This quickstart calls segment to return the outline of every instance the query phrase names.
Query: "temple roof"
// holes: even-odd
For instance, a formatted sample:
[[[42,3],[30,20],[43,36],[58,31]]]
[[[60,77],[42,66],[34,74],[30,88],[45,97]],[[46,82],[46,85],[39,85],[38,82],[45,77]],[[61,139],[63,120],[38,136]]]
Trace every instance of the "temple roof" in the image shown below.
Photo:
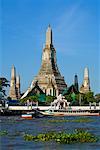
[[[31,96],[37,94],[45,94],[42,90],[38,85],[38,82],[36,82],[35,85],[30,91],[27,95],[27,96]]]

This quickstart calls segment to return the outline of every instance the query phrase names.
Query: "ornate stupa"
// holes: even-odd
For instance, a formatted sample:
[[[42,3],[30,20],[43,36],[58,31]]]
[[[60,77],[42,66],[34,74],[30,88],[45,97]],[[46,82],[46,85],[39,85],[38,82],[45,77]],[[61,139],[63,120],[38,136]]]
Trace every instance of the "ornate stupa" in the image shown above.
[[[29,92],[34,86],[37,81],[39,86],[43,91],[46,95],[58,96],[60,94],[67,88],[67,85],[66,84],[63,76],[61,76],[60,72],[57,65],[56,52],[56,51],[53,45],[53,41],[52,30],[50,26],[51,25],[49,25],[46,32],[46,39],[45,46],[42,53],[42,60],[41,67],[38,74],[33,80],[31,84],[30,88],[28,88],[28,89],[22,97],[22,98],[26,97]]]
[[[16,78],[16,69],[13,64],[11,71],[11,77],[10,86],[9,97],[14,100],[15,99],[19,99],[21,97],[20,92],[20,78],[18,75]]]
[[[88,93],[90,90],[90,84],[89,73],[89,69],[86,67],[84,70],[84,78],[82,86],[80,88],[80,92],[83,93]]]

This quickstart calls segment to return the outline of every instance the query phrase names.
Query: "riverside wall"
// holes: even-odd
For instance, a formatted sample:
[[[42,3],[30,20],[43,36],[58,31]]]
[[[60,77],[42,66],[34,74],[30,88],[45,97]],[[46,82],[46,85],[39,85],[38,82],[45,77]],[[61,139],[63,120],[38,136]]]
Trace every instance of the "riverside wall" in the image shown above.
[[[8,110],[28,110],[37,109],[37,108],[41,110],[42,111],[47,110],[51,108],[51,106],[8,106]],[[100,106],[90,106],[92,107],[88,106],[71,106],[71,109],[74,110],[91,110],[89,109],[94,110],[100,110]],[[52,106],[52,108],[53,108],[53,107]],[[66,108],[67,110],[67,107]]]

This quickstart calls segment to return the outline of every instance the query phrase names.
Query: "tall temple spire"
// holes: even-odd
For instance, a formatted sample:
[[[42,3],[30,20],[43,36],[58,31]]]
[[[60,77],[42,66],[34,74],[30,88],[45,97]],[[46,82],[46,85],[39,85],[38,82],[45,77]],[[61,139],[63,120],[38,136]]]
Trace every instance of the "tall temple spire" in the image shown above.
[[[17,96],[18,100],[21,96],[20,93],[20,78],[19,74],[16,78],[16,84]]]
[[[18,74],[16,77],[16,85],[17,83],[20,87],[20,76]]]
[[[84,72],[84,79],[87,78],[89,78],[89,71],[87,67],[85,67]]]
[[[13,99],[17,99],[16,88],[16,70],[13,64],[11,71],[11,75],[10,88],[9,96]]]
[[[11,75],[11,79],[14,79],[15,81],[16,77],[16,70],[13,64],[12,66]]]
[[[86,67],[85,66],[84,73],[84,78],[83,83],[80,89],[80,90],[82,93],[86,93],[90,91],[90,84],[89,73],[89,69]]]
[[[49,25],[46,32],[46,46],[49,47],[52,45],[52,30],[50,26],[51,25]]]
[[[85,87],[89,89],[90,87],[89,75],[89,71],[87,67],[85,67],[84,72],[84,83],[83,81],[84,87]]]
[[[20,90],[20,76],[17,76],[16,78],[16,69],[13,64],[11,71],[11,77],[10,86],[9,97],[14,100],[15,99],[19,99],[21,97]]]
[[[45,47],[43,49],[42,56],[42,60],[41,67],[38,74],[33,80],[29,89],[27,89],[27,90],[21,98],[22,98],[26,97],[31,90],[32,90],[35,85],[36,81],[38,81],[39,88],[40,87],[43,91],[45,94],[46,92],[46,95],[58,96],[58,95],[63,93],[63,91],[67,88],[67,84],[66,84],[63,76],[61,76],[60,72],[57,65],[56,52],[56,51],[53,45],[52,36],[52,30],[50,26],[51,25],[49,25],[46,31],[46,40]]]

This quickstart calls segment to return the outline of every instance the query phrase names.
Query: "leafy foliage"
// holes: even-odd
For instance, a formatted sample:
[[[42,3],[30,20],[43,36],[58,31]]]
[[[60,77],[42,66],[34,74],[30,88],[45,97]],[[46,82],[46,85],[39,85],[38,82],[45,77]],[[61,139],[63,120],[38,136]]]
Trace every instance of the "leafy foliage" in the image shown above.
[[[33,140],[38,141],[43,141],[41,142],[53,140],[59,143],[69,144],[74,143],[83,143],[88,142],[86,143],[95,142],[99,140],[92,134],[86,131],[79,129],[79,130],[77,129],[73,132],[75,133],[71,133],[57,132],[52,132],[37,134],[39,135],[35,136],[27,134],[24,135],[24,140],[27,141],[35,141]]]
[[[5,130],[1,131],[0,132],[0,136],[4,136],[8,134],[9,133]]]
[[[46,95],[46,100],[45,104],[48,105],[52,104],[50,103],[53,102],[56,97],[54,96],[52,96],[48,95],[47,97]]]
[[[88,118],[81,117],[83,118],[78,118],[73,120],[71,119],[63,119],[57,120],[53,119],[48,121],[48,122],[53,123],[58,123],[69,122],[74,122],[81,123],[85,122],[83,123],[92,122],[95,120]]]
[[[0,96],[1,100],[5,95],[6,97],[6,92],[5,87],[9,86],[9,82],[6,78],[2,77],[0,79]]]
[[[41,106],[42,104],[45,105],[50,105],[50,103],[56,98],[53,96],[49,96],[51,95],[47,96],[42,94],[34,94],[36,95],[25,97],[24,99],[20,99],[20,103],[26,103],[27,101],[28,100],[36,102],[38,101]]]
[[[45,105],[50,105],[52,101],[53,102],[55,98],[56,100],[56,97],[54,96],[49,96],[51,95],[46,96],[45,94],[45,96],[41,94],[36,94],[32,96],[29,96],[19,101],[22,103],[26,103],[27,99],[32,100],[30,101],[35,101],[36,102],[37,101],[42,104]],[[93,92],[89,92],[85,94],[81,94],[81,105],[89,105],[89,102],[95,102],[99,102],[99,100],[97,101],[96,97],[95,99],[94,97],[94,93]],[[69,101],[71,106],[79,105],[79,100],[80,94],[78,93],[75,94],[74,92],[74,94],[70,93],[65,95],[65,99],[67,99],[68,103]],[[100,95],[97,95],[97,99],[98,98]]]
[[[81,105],[89,105],[89,102],[93,102],[91,103],[95,102],[99,102],[100,100],[100,95],[97,95],[97,97],[95,96],[94,98],[94,93],[92,92],[87,92],[89,93],[81,94]],[[79,105],[79,100],[80,94],[75,94],[75,98],[73,102],[73,99],[71,93],[67,95],[65,95],[65,97],[70,103],[71,101],[71,105]],[[96,98],[95,99],[95,97],[96,97]]]
[[[95,95],[96,102],[100,102],[100,93],[99,93]]]
[[[89,92],[85,94],[82,96],[82,105],[87,104],[89,104],[89,102],[93,102],[91,103],[96,102],[96,99],[94,97],[94,93],[93,92]]]
[[[74,96],[74,100],[73,97],[72,93],[71,93],[67,95],[65,95],[65,100],[66,98],[68,102],[71,102],[70,106],[71,105],[79,105],[79,94],[75,94]]]

